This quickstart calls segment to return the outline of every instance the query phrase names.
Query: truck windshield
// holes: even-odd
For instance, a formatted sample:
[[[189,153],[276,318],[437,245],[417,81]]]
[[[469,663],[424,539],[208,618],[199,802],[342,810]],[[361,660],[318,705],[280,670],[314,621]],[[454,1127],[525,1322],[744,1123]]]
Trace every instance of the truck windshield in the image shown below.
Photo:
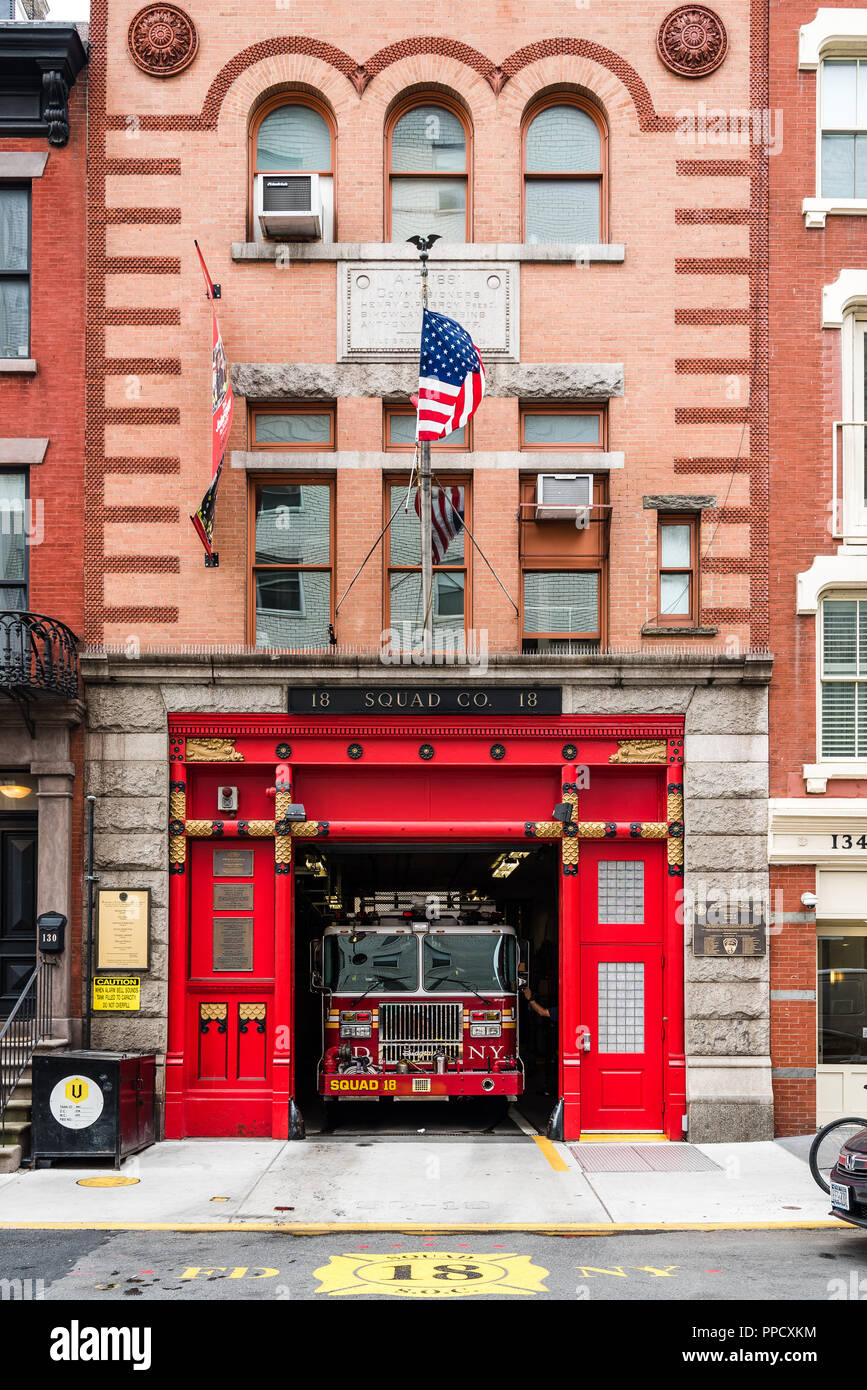
[[[442,993],[446,987],[443,982],[447,980],[480,991],[495,991],[513,993],[517,988],[516,971],[517,959],[516,938],[505,935],[472,934],[462,935],[448,933],[435,938],[425,937],[423,945],[424,989]]]
[[[416,991],[418,986],[418,954],[416,938],[412,935],[378,935],[364,932],[354,944],[346,937],[329,935],[324,938],[324,982],[327,988],[335,992],[362,993],[369,990],[394,991]]]

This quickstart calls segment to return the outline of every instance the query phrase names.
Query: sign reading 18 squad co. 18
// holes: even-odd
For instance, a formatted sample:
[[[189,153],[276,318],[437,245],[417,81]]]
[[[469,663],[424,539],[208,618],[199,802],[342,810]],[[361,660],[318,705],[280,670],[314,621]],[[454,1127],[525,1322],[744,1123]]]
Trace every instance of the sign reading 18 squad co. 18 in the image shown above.
[[[427,714],[452,715],[554,715],[562,712],[562,692],[560,687],[504,686],[378,686],[352,687],[336,686],[289,687],[288,712],[304,714],[395,714],[420,716]]]

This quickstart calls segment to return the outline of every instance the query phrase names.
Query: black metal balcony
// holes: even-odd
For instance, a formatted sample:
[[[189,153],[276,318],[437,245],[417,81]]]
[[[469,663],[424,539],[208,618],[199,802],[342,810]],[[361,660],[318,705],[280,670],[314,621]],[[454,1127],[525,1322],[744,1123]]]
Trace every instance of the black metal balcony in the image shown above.
[[[79,668],[76,636],[62,623],[40,615],[21,611],[0,610],[0,694],[21,701],[56,698],[77,699],[79,692]]]

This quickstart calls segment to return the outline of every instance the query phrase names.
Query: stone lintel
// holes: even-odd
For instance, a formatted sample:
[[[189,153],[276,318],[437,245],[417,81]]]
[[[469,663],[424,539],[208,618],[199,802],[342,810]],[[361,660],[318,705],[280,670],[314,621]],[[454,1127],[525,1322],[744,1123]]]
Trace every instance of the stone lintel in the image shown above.
[[[373,397],[406,404],[418,385],[418,367],[416,362],[330,363],[241,363],[232,365],[231,373],[234,389],[248,400],[275,401],[321,400],[332,401],[340,398]],[[604,401],[624,393],[624,372],[622,363],[493,363],[487,369],[487,394],[494,397],[519,397],[525,400]]]
[[[717,497],[710,495],[695,495],[678,494],[674,495],[644,495],[643,500],[643,509],[667,512],[694,512],[717,507],[718,503]]]

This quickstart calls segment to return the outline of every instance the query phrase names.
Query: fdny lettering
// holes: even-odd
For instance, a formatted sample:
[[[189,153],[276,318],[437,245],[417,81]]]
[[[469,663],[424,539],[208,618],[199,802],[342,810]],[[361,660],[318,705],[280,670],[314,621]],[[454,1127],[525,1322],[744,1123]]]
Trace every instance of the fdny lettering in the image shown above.
[[[329,1082],[329,1090],[333,1092],[362,1092],[375,1093],[381,1089],[385,1091],[395,1091],[397,1086],[396,1081],[387,1079],[381,1082],[379,1078],[331,1078]]]

